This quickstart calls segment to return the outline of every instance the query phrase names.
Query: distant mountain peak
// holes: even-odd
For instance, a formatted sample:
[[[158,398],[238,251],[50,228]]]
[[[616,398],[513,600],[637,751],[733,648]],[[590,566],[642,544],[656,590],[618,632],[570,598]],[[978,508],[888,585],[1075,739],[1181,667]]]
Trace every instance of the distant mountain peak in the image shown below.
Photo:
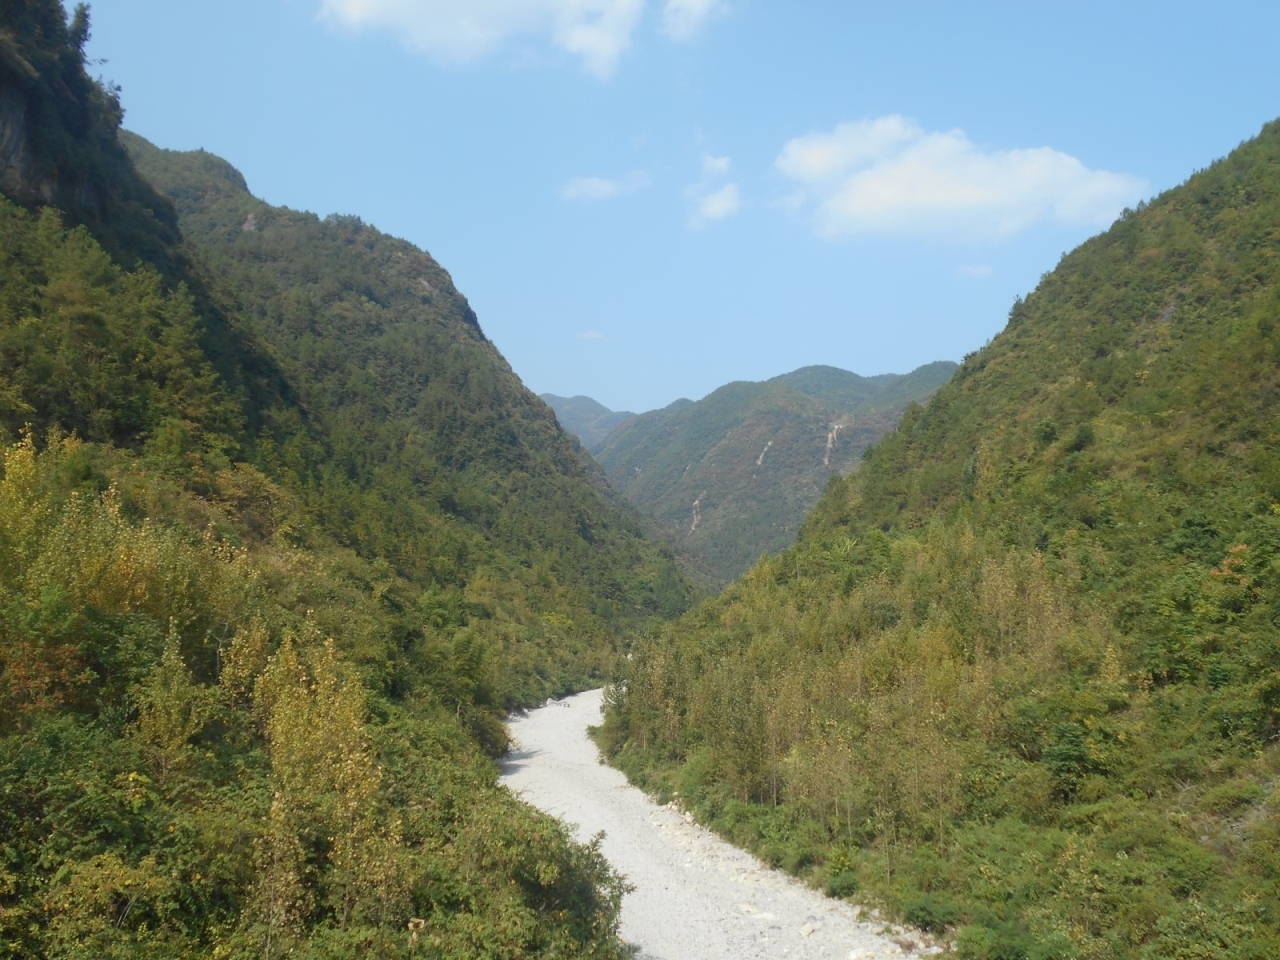
[[[583,446],[590,450],[595,449],[615,428],[637,415],[628,411],[613,411],[592,398],[582,395],[568,398],[545,392],[539,396],[555,413],[558,421],[565,431],[578,437]]]
[[[812,365],[762,382],[736,381],[721,386],[697,402],[681,399],[664,408],[625,420],[592,449],[617,489],[665,528],[676,547],[709,584],[717,587],[747,569],[760,555],[789,546],[832,474],[848,472],[858,464],[863,451],[893,427],[908,403],[925,400],[950,377],[958,365],[944,360],[905,374],[888,374],[869,378],[829,365]]]

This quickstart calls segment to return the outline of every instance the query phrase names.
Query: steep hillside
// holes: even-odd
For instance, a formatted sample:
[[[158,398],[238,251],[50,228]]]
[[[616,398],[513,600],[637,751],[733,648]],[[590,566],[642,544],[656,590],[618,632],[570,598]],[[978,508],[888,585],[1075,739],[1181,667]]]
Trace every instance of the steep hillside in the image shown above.
[[[866,378],[832,367],[811,366],[764,382],[737,382],[724,386],[696,403],[684,400],[627,421],[593,449],[615,488],[661,524],[670,540],[712,574],[720,587],[747,569],[763,554],[776,552],[793,543],[805,514],[816,504],[828,480],[855,467],[863,451],[891,428],[909,402],[926,400],[955,370],[953,362],[936,362],[908,374]]]
[[[613,411],[589,397],[577,396],[570,398],[544,393],[539,397],[552,408],[561,426],[568,432],[578,437],[583,446],[590,450],[598,447],[613,430],[636,415],[626,411]]]
[[[0,5],[0,159],[0,443],[0,954],[21,958],[180,957],[622,956],[615,932],[622,885],[597,853],[499,789],[490,756],[505,747],[504,710],[608,676],[626,631],[683,602],[688,590],[670,561],[638,535],[636,521],[602,495],[578,448],[504,364],[443,272],[429,257],[350,218],[324,221],[254,202],[231,167],[207,155],[168,155],[132,141],[176,195],[189,237],[117,143],[118,101],[84,75],[85,9],[67,21],[58,0]]]
[[[256,339],[267,344],[295,394],[308,433],[297,432],[291,412],[282,416],[255,446],[259,459],[292,476],[325,525],[355,548],[390,559],[406,576],[506,612],[514,620],[553,612],[566,603],[581,608],[609,623],[676,611],[685,601],[687,591],[669,560],[643,540],[635,521],[600,493],[548,407],[527,391],[480,329],[477,319],[446,273],[429,255],[349,217],[319,218],[266,204],[252,197],[238,171],[209,153],[161,151],[132,134],[124,139],[144,175],[175,202],[183,231],[194,242],[214,289]],[[573,659],[563,637],[542,654]]]
[[[1280,125],[1272,122],[1259,137],[1066,256],[1027,299],[1014,304],[1006,330],[966,362],[926,408],[912,410],[851,478],[834,482],[807,522],[797,548],[759,565],[725,593],[634,651],[633,671],[610,720],[609,743],[633,774],[670,790],[731,835],[844,896],[859,889],[928,928],[957,930],[962,957],[1262,958],[1280,953],[1280,478]]]

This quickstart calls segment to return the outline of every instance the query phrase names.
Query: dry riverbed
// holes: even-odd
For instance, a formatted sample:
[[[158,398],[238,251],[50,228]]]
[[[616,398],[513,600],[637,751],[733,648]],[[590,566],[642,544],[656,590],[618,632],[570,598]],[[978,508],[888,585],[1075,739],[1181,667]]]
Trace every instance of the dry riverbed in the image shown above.
[[[510,719],[513,750],[502,762],[502,782],[532,805],[562,820],[584,841],[604,830],[603,853],[636,889],[624,899],[621,921],[622,938],[637,947],[639,960],[798,960],[901,960],[919,950],[917,936],[859,920],[855,907],[828,898],[710,834],[673,806],[659,806],[628,782],[620,772],[603,764],[586,730],[601,721],[602,692],[596,689]]]

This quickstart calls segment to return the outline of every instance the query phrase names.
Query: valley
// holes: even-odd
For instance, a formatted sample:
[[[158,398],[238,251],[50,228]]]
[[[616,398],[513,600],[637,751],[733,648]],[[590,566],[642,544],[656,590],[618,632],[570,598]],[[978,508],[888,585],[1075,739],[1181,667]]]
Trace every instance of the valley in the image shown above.
[[[790,86],[736,101],[757,137],[763,110],[786,108],[772,160],[691,116],[610,126],[621,103],[715,103],[694,64],[720,62],[692,38],[708,24],[761,31],[769,57],[744,57],[754,79],[795,49],[840,80],[862,65],[842,31],[826,61],[811,23],[793,44],[752,4],[485,5],[375,4],[277,4],[248,30],[226,10],[188,27],[210,43],[185,45],[112,8],[142,56],[178,54],[161,75],[186,97],[251,88],[243,169],[207,149],[170,149],[125,127],[124,88],[102,78],[88,6],[18,0],[0,8],[0,956],[21,960],[349,960],[726,960],[739,957],[859,960],[1273,960],[1280,941],[1280,119],[1148,201],[1151,179],[987,127],[984,140],[897,114],[801,123]],[[504,350],[539,372],[568,370],[635,399],[680,395],[646,382],[697,357],[704,396],[636,414],[529,389]],[[275,170],[274,189],[319,199],[381,196],[402,235],[437,237],[475,300],[427,248],[348,213],[319,215],[253,193]],[[1037,93],[1046,128],[1105,146],[1144,145],[1137,108],[1071,122]],[[1263,85],[1242,69],[1231,97],[1148,128],[1209,142],[1210,121]],[[989,304],[1048,238],[1071,249],[994,315]],[[796,369],[759,383],[712,365],[742,348]],[[973,352],[897,374],[861,376],[815,358],[907,370],[962,333]],[[317,141],[265,138],[320,103]],[[655,72],[614,76],[656,44],[683,44]],[[219,109],[176,107],[218,143],[230,128]],[[159,89],[138,97],[138,130],[166,128]],[[363,152],[338,181],[320,144]],[[1003,96],[1019,44],[989,58]],[[1196,23],[1194,50],[1209,63],[1213,23]],[[262,38],[271,46],[252,59],[227,51]],[[1221,79],[1207,68],[1194,75],[1197,98]],[[389,63],[417,71],[371,87]],[[396,90],[424,99],[410,123]],[[511,70],[472,73],[506,50]],[[189,8],[148,7],[157,25]],[[209,46],[217,70],[187,69]],[[973,65],[944,76],[959,91]]]
[[[632,646],[618,707],[605,720],[603,741],[613,761],[648,790],[677,792],[687,810],[771,863],[897,906],[903,918],[927,929],[951,930],[961,957],[1264,957],[1280,951],[1278,746],[1280,662],[1280,431],[1280,246],[1280,125],[1272,122],[1260,135],[1073,251],[1011,310],[1006,330],[966,360],[927,406],[911,409],[854,473],[831,482],[791,550],[763,559],[724,592]]]
[[[891,430],[909,406],[926,402],[957,368],[953,363],[940,360],[904,375],[861,376],[832,367],[810,366],[760,383],[738,382],[721,387],[699,401],[679,400],[660,410],[627,416],[586,446],[603,467],[613,488],[656,523],[656,531],[683,561],[688,574],[708,590],[720,590],[763,556],[791,546],[805,517],[817,503],[828,482],[857,468],[865,451]],[[552,405],[566,430],[579,421],[581,406],[569,408],[552,397]]]

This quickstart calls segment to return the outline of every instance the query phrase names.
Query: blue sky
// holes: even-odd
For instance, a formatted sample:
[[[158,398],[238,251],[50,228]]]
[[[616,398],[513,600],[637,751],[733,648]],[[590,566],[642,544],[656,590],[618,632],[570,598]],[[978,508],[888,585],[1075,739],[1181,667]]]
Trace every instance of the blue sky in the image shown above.
[[[1178,184],[1280,115],[1280,3],[867,3],[763,0],[223,0],[218,4],[99,0],[92,4],[94,72],[122,85],[127,126],[164,148],[212,150],[242,169],[253,192],[269,202],[320,213],[352,213],[427,250],[448,270],[515,371],[537,392],[591,395],[613,409],[646,410],[741,379],[764,379],[811,363],[827,363],[865,374],[902,372],[935,359],[959,359],[1000,331],[1015,296],[1027,293],[1066,251],[1106,226],[1122,208]]]

